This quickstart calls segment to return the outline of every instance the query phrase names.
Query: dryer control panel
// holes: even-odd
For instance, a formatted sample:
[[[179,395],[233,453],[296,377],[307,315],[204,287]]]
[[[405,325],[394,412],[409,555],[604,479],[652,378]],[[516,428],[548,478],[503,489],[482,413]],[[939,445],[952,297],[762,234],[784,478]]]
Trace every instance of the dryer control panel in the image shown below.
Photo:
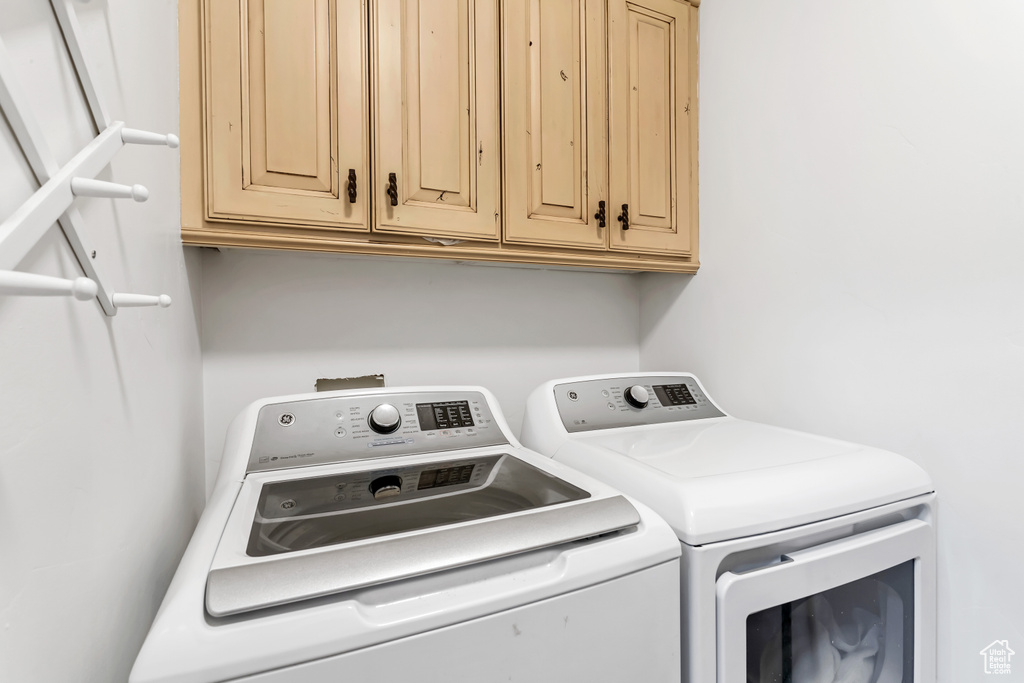
[[[568,432],[572,433],[631,426],[655,424],[725,416],[710,400],[693,377],[676,375],[655,377],[647,376],[628,376],[561,383],[554,386],[554,398],[563,425]]]
[[[436,391],[405,393],[386,392],[353,396],[336,396],[270,404],[260,409],[246,473],[400,455],[441,452],[477,447],[509,444],[508,440],[497,423],[484,395],[478,392]]]

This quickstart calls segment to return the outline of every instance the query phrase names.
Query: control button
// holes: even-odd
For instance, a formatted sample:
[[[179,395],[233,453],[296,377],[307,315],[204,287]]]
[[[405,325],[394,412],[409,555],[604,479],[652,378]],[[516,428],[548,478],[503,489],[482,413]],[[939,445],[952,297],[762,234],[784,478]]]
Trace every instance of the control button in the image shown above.
[[[343,438],[347,435],[347,431],[342,427],[338,427],[335,431],[335,436],[339,438]]]
[[[603,397],[608,398],[610,397],[610,395],[609,391],[605,389],[601,393]]]
[[[344,420],[345,416],[342,412],[338,411],[335,415],[336,419],[340,421]]]
[[[628,404],[636,408],[641,409],[647,406],[649,402],[649,393],[642,385],[634,385],[627,388],[624,392],[624,398]]]
[[[385,440],[376,440],[372,442],[366,445],[371,448],[398,445],[406,443],[406,440],[401,438],[393,438]]]
[[[368,420],[370,428],[374,431],[380,434],[388,434],[397,430],[401,424],[401,418],[398,410],[392,404],[381,404],[374,408],[370,413]]]
[[[614,411],[616,408],[615,404],[611,402],[610,402],[608,403],[607,404],[607,408]]]
[[[370,482],[369,489],[374,498],[378,500],[396,496],[401,494],[402,479],[396,475],[386,475],[377,478]]]

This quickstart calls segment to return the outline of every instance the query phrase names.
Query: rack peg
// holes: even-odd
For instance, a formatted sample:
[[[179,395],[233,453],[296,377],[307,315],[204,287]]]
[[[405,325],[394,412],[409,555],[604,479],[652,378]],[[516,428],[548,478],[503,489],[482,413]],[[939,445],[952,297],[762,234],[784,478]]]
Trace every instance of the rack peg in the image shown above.
[[[53,296],[72,296],[77,299],[83,301],[95,298],[98,292],[98,285],[92,280],[84,277],[80,277],[73,280],[16,271],[0,271],[0,295]]]
[[[146,295],[123,293],[113,293],[111,299],[114,306],[118,308],[156,306],[163,308],[169,307],[172,303],[171,297],[165,294],[157,296],[155,295]]]
[[[176,135],[170,133],[165,135],[151,132],[128,128],[122,128],[121,132],[122,140],[126,144],[157,145],[165,145],[170,148],[174,149],[179,147],[180,141]]]
[[[98,197],[105,198],[131,198],[138,202],[145,202],[149,196],[148,189],[138,184],[131,186],[88,178],[76,177],[71,179],[71,192],[76,196]]]

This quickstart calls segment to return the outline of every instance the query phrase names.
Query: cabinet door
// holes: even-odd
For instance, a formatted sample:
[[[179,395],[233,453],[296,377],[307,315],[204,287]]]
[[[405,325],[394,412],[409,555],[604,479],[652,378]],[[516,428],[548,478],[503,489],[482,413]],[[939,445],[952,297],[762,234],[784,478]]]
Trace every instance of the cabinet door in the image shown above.
[[[691,238],[695,238],[696,192],[695,158],[696,140],[696,102],[691,64],[695,67],[696,8],[676,0],[611,0],[609,12],[610,32],[610,139],[611,249],[688,255],[692,253]],[[628,207],[628,230],[622,230],[623,205]]]
[[[210,219],[334,227],[362,231],[369,230],[368,122],[366,9],[364,0],[210,0],[206,3],[207,207]],[[350,168],[356,179],[356,201],[349,201]]]
[[[375,0],[373,15],[374,101],[374,179],[375,229],[384,232],[476,239],[498,239],[499,207],[500,160],[498,140],[497,41],[497,0]],[[395,198],[387,194],[393,173]]]
[[[595,217],[600,201],[607,199],[605,15],[603,3],[596,0],[520,0],[504,4],[503,43],[505,176],[505,240],[511,242],[605,249],[607,229],[602,229]]]

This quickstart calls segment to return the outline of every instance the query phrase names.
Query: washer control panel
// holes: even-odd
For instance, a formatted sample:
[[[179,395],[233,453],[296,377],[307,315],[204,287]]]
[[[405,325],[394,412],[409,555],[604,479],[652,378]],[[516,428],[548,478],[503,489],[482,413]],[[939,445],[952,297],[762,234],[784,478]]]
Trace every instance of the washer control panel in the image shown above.
[[[389,393],[326,397],[266,405],[260,410],[247,470],[253,472],[408,454],[430,453],[510,443],[497,423],[485,397],[480,392],[436,391],[417,393]],[[383,498],[394,489],[392,482],[379,488]]]
[[[554,398],[563,425],[568,432],[573,433],[632,426],[674,422],[725,416],[707,397],[692,377],[675,375],[659,377],[623,377],[562,383],[554,385]]]

